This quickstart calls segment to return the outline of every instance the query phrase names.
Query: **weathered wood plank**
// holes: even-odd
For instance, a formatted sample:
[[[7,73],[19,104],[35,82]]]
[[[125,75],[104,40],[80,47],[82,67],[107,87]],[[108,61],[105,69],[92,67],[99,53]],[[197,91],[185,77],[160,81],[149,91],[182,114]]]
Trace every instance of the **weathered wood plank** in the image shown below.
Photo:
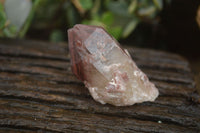
[[[178,55],[154,50],[134,48],[128,48],[132,57],[143,71],[147,74],[150,79],[159,88],[160,95],[155,102],[147,102],[126,107],[116,107],[109,105],[102,105],[94,101],[90,96],[88,91],[81,82],[77,80],[71,72],[68,49],[66,44],[54,44],[35,41],[9,40],[0,40],[0,131],[4,132],[32,132],[36,131],[47,132],[167,132],[200,132],[200,110],[199,97],[195,90],[195,85],[188,62],[185,59]]]
[[[41,129],[45,129],[43,125],[48,120],[48,124],[46,128],[52,131],[67,131],[71,129],[75,131],[80,129],[79,125],[85,125],[81,129],[81,131],[89,131],[94,132],[99,130],[100,131],[108,132],[110,129],[114,132],[128,132],[132,131],[133,132],[142,131],[147,132],[156,131],[163,132],[167,131],[172,132],[176,131],[178,132],[189,131],[193,131],[185,127],[177,128],[177,126],[173,124],[158,123],[157,121],[153,121],[139,120],[125,117],[113,116],[98,114],[94,114],[92,113],[68,110],[64,108],[59,108],[56,106],[41,105],[37,103],[30,101],[15,100],[7,101],[7,99],[3,101],[2,100],[3,106],[8,106],[9,108],[0,111],[0,115],[3,120],[0,124],[4,123],[5,125],[8,120],[8,118],[16,122],[16,125],[32,128],[34,124],[34,126]],[[8,115],[1,116],[1,114],[6,114]],[[16,119],[15,117],[19,117],[21,119]],[[90,117],[86,117],[87,114]],[[33,119],[35,121],[32,123]]]

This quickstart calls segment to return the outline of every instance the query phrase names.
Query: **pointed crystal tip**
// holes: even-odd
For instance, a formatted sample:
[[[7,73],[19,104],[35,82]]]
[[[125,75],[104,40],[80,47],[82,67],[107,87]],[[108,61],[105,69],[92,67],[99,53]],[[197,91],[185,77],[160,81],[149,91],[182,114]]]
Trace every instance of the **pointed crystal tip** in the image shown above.
[[[68,30],[68,34],[69,46],[71,58],[72,70],[76,77],[84,82],[85,86],[89,89],[90,93],[95,100],[103,104],[108,103],[117,106],[121,106],[132,105],[136,103],[140,103],[146,101],[154,101],[159,94],[158,90],[153,83],[150,82],[148,78],[136,65],[129,55],[126,50],[121,49],[118,42],[105,31],[102,27],[94,26],[90,26],[78,24],[72,28]]]

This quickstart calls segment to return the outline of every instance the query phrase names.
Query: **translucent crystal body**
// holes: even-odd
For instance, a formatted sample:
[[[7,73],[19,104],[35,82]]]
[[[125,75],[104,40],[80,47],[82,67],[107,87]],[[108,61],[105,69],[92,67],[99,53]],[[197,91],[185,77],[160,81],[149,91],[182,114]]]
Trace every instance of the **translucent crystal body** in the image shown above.
[[[131,58],[128,52],[122,49],[116,40],[107,33],[102,27],[82,25],[79,24],[68,30],[69,46],[72,66],[72,70],[77,77],[84,82],[85,86],[89,89],[90,93],[95,100],[103,104],[108,103],[117,106],[121,106],[132,105],[135,103],[140,103],[146,101],[154,101],[159,93],[157,89],[154,84],[150,82],[146,75],[139,69]]]

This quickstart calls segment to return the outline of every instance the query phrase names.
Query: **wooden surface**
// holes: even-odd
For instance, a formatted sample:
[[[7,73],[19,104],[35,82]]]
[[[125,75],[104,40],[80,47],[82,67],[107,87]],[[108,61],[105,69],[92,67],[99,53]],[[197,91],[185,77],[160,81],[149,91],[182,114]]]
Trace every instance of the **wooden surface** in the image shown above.
[[[71,72],[67,44],[52,44],[34,41],[4,40],[0,39],[0,132],[77,132],[112,132],[116,133],[121,132],[162,132],[166,133],[177,132],[200,132],[200,103],[199,96],[195,91],[195,85],[191,71],[186,60],[178,55],[158,51],[135,48],[129,48],[130,53],[133,58],[141,69],[146,73],[152,82],[159,88],[160,94],[155,102],[147,102],[126,107],[116,107],[109,105],[102,105],[94,101],[89,94],[88,91],[81,82],[77,80]]]

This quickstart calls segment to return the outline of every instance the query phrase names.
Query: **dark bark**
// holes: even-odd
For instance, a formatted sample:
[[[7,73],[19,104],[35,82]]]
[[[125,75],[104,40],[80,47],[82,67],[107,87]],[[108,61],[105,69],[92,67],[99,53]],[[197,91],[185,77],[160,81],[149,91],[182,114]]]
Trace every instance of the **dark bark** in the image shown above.
[[[102,105],[94,101],[89,94],[88,91],[81,82],[77,80],[71,71],[67,44],[54,44],[35,41],[5,40],[0,40],[0,130],[3,132],[33,132],[37,131],[46,132],[131,132],[162,132],[166,133],[173,132],[200,132],[200,103],[199,96],[195,91],[195,84],[187,61],[178,55],[154,50],[134,48],[128,48],[131,55],[141,69],[147,74],[150,79],[158,87],[160,94],[155,102],[147,102],[126,107],[117,107],[109,105]]]

